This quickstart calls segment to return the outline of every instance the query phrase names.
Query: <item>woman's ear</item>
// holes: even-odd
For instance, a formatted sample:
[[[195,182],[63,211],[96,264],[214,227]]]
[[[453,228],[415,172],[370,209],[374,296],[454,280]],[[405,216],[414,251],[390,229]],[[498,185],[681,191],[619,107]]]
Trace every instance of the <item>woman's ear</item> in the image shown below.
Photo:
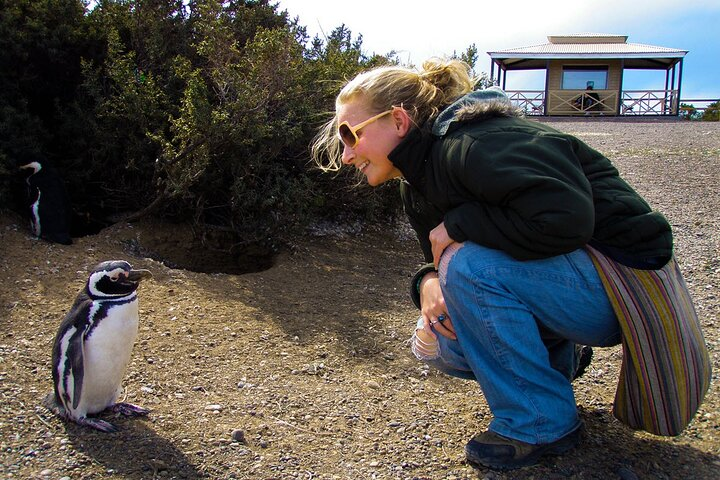
[[[394,107],[392,114],[392,117],[397,133],[400,138],[404,138],[410,130],[412,126],[413,122],[406,110],[401,107]]]

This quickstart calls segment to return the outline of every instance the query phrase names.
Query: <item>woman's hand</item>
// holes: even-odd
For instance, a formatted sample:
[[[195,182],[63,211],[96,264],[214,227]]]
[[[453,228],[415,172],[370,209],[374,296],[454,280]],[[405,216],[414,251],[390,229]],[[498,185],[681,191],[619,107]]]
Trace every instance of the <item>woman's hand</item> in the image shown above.
[[[433,256],[433,261],[436,269],[438,268],[441,256],[445,249],[450,245],[455,242],[449,235],[445,227],[443,221],[429,233],[429,239],[431,243]]]
[[[437,273],[432,272],[426,274],[423,278],[420,284],[420,291],[421,311],[423,319],[423,330],[432,337],[436,337],[433,329],[448,339],[455,340],[457,339],[452,322],[448,314],[439,281]]]

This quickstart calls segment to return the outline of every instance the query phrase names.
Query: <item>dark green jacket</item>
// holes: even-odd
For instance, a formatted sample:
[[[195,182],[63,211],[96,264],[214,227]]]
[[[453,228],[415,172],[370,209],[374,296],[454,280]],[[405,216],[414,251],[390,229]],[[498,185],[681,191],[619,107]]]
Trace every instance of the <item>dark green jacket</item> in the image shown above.
[[[660,213],[654,211],[619,175],[616,169],[607,158],[578,139],[541,123],[514,116],[514,109],[505,101],[476,101],[481,92],[475,92],[457,102],[441,113],[431,129],[414,129],[388,156],[403,174],[401,193],[405,209],[420,241],[426,261],[433,261],[427,234],[443,220],[451,238],[459,242],[470,241],[492,248],[502,250],[519,260],[539,259],[567,253],[589,244],[619,262],[635,268],[654,269],[662,267],[672,256],[672,235],[670,225]]]

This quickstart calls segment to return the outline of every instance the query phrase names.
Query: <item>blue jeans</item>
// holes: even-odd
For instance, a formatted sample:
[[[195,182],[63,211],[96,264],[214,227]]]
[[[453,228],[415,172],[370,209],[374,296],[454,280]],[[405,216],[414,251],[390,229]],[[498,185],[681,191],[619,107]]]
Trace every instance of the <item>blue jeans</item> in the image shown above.
[[[533,444],[553,442],[578,428],[580,424],[571,382],[577,367],[576,345],[609,346],[619,344],[621,336],[620,327],[590,258],[584,249],[542,260],[518,261],[501,251],[491,249],[466,241],[459,249],[443,257],[440,270],[440,282],[449,315],[455,328],[458,340],[452,341],[438,334],[441,357],[427,362],[450,375],[478,381],[494,417],[488,429],[504,436]]]

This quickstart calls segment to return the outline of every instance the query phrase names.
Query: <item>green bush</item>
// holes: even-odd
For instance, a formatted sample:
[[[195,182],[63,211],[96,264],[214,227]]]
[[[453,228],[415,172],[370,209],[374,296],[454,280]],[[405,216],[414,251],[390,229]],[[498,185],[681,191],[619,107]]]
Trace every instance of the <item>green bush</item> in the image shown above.
[[[193,223],[199,236],[207,229],[233,231],[241,243],[281,241],[295,230],[327,218],[358,219],[363,222],[383,221],[401,210],[395,186],[377,189],[358,185],[358,179],[348,170],[335,175],[323,174],[309,163],[309,145],[319,126],[331,115],[340,85],[363,69],[396,61],[394,54],[366,56],[362,51],[362,37],[355,38],[345,26],[339,26],[326,38],[308,38],[305,29],[267,0],[181,2],[176,0],[105,0],[88,11],[83,0],[5,0],[0,13],[0,55],[4,74],[0,76],[0,199],[5,208],[19,208],[23,182],[14,174],[19,159],[38,154],[52,160],[68,186],[74,210],[85,218],[138,218],[149,215]]]
[[[700,113],[693,104],[689,104],[681,103],[680,106],[680,115],[683,120],[696,120],[700,118]]]
[[[712,103],[704,110],[700,120],[707,121],[720,121],[720,101],[715,101],[717,102]]]

